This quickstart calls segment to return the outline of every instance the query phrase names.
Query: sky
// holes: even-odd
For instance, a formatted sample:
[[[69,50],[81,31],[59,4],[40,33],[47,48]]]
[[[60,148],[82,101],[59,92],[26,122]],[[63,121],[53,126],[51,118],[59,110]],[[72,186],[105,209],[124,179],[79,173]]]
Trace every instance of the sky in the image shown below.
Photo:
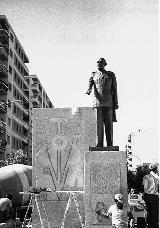
[[[96,62],[99,57],[104,57],[108,64],[105,70],[110,70],[114,72],[117,78],[119,106],[117,113],[118,122],[114,124],[114,145],[119,146],[120,150],[124,150],[128,135],[138,129],[143,130],[143,136],[137,145],[135,151],[141,158],[145,162],[159,159],[159,147],[158,98],[158,75],[159,71],[158,48],[158,0],[11,0],[0,0],[0,14],[6,15],[12,27],[31,62],[27,66],[31,74],[36,74],[39,78],[55,108],[62,107],[85,107],[92,106],[92,96],[85,95],[88,85],[88,80],[92,71],[96,71]]]

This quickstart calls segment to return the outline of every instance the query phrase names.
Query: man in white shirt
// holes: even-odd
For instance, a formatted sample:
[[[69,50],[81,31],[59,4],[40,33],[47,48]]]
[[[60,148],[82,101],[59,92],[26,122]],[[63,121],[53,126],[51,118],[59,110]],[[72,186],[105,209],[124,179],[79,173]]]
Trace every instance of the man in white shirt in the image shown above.
[[[157,228],[159,227],[158,222],[159,224],[159,183],[158,168],[157,164],[152,164],[148,167],[150,168],[150,172],[149,174],[144,176],[143,180],[144,192],[144,200],[146,204],[147,210],[147,218],[148,228]]]
[[[120,194],[116,194],[114,198],[115,204],[114,204],[110,206],[106,215],[108,218],[108,216],[112,216],[112,227],[115,228],[127,228],[128,226],[128,217],[131,221],[132,219],[131,224],[133,223],[133,217],[127,205],[123,204],[123,196]]]

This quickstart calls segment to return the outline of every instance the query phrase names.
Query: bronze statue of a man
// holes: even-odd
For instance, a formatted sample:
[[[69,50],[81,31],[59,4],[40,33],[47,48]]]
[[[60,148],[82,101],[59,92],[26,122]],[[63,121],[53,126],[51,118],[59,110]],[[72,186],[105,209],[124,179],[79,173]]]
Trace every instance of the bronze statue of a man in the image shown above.
[[[94,72],[92,72],[92,74],[89,80],[89,86],[87,91],[86,94],[90,95],[93,87],[94,91],[94,95],[95,99],[94,106],[97,110],[97,134],[98,140],[97,147],[103,147],[104,132],[104,128],[105,126],[105,131],[107,146],[113,146],[113,122],[117,122],[115,113],[115,109],[118,109],[117,87],[117,84],[115,75],[113,72],[104,70],[106,65],[107,65],[106,61],[104,58],[100,58],[97,62],[97,66],[98,70]]]

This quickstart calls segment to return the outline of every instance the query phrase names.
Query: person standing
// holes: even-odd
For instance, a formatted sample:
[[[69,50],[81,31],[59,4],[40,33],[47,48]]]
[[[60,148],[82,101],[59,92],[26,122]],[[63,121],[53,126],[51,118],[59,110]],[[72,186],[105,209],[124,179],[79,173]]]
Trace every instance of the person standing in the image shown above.
[[[143,179],[144,193],[144,199],[147,209],[147,218],[148,228],[157,228],[159,227],[158,222],[159,224],[159,183],[158,168],[157,164],[152,164],[148,167],[150,168],[150,173],[144,176]]]
[[[113,122],[117,122],[115,113],[115,109],[118,109],[117,87],[117,83],[115,75],[113,72],[104,70],[106,65],[107,65],[106,61],[104,58],[100,58],[97,62],[97,66],[98,70],[94,72],[92,72],[92,74],[89,80],[89,86],[87,91],[86,94],[90,95],[91,91],[92,93],[92,88],[94,89],[94,93],[95,101],[94,106],[97,110],[97,136],[98,140],[97,147],[103,147],[104,135],[104,129],[105,127],[105,131],[107,146],[113,146]]]
[[[112,218],[112,227],[115,228],[127,228],[128,226],[128,219],[130,226],[128,227],[133,227],[133,216],[128,206],[124,204],[123,203],[123,198],[122,194],[116,194],[114,198],[114,201],[115,203],[109,207],[108,212],[106,214],[107,217],[111,216]]]

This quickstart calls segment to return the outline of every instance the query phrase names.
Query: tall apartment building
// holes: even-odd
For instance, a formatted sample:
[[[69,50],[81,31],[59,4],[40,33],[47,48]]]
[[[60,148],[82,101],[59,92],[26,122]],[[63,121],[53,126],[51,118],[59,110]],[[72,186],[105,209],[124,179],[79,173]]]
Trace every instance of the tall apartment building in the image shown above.
[[[32,107],[39,107],[36,103],[36,99],[39,100],[42,99],[43,105],[42,107],[53,107],[53,106],[40,83],[37,77],[33,76],[29,76],[29,71],[26,65],[29,61],[29,60],[15,33],[14,32],[7,19],[4,15],[0,15],[0,159],[6,159],[9,154],[18,150],[21,149],[26,152],[31,161],[31,130]],[[38,99],[36,97],[35,93],[41,91],[42,89],[42,96]],[[40,90],[35,89],[39,85]],[[33,100],[33,106],[32,103],[32,98]],[[37,80],[39,82],[36,84]]]
[[[32,160],[32,110],[35,108],[52,108],[54,107],[47,94],[40,81],[37,76],[38,75],[30,75],[26,77],[26,80],[29,86],[29,95],[30,93],[29,99],[29,103],[30,107],[29,108],[30,112],[29,112],[30,114],[29,129],[30,134],[29,135],[28,155],[28,160],[30,164]]]
[[[40,81],[36,75],[30,75],[28,80],[28,82],[30,85],[31,95],[32,93],[31,98],[31,100],[33,108],[52,108],[54,107],[47,94]]]

